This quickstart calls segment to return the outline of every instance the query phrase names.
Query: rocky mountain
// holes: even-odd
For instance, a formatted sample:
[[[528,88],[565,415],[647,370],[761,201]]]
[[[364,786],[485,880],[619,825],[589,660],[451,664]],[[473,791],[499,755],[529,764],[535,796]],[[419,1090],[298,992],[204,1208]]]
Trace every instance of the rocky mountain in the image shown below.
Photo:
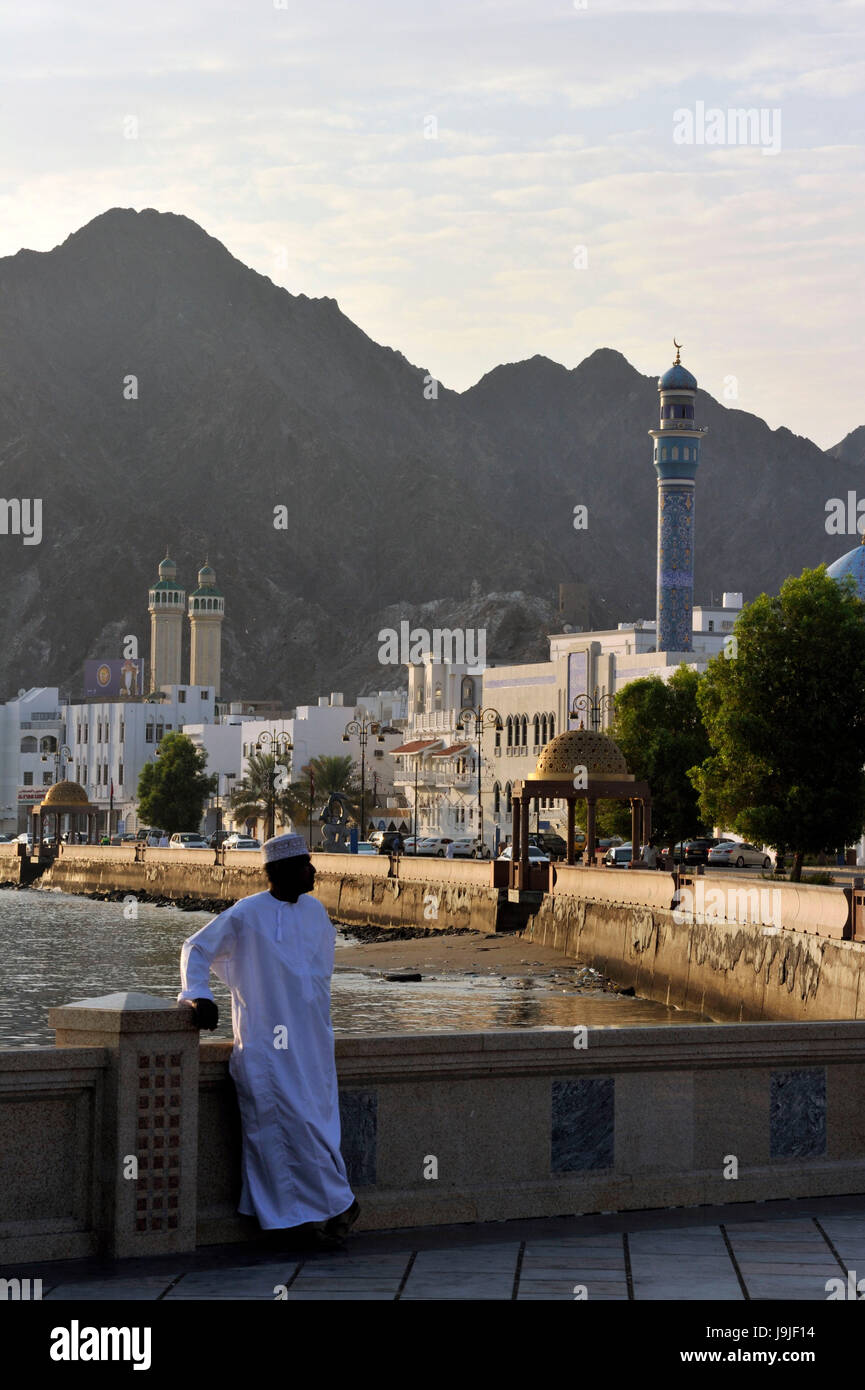
[[[827,451],[830,457],[841,462],[857,466],[865,465],[865,424],[850,432],[844,439]]]
[[[545,656],[544,633],[557,629],[556,588],[560,580],[583,585],[585,626],[654,614],[655,480],[647,431],[657,419],[657,383],[634,370],[620,354],[602,348],[571,371],[541,357],[496,368],[463,394],[431,387],[427,371],[370,339],[329,300],[293,296],[243,265],[189,218],[113,208],[45,254],[26,250],[0,261],[0,492],[5,499],[43,499],[42,543],[0,533],[0,698],[30,684],[58,684],[77,696],[84,658],[119,655],[122,635],[135,632],[148,655],[147,590],[168,547],[188,589],[207,556],[226,596],[223,695],[304,702],[327,690],[361,691],[403,683],[404,669],[379,665],[377,632],[405,618],[425,626],[486,626],[488,658],[500,662]],[[834,558],[849,546],[824,530],[826,500],[853,487],[861,450],[820,451],[814,444],[700,393],[697,417],[710,428],[697,485],[697,599],[739,588],[749,597],[807,565]],[[587,506],[587,528],[574,530],[575,506]],[[280,507],[287,508],[287,527],[273,525]]]

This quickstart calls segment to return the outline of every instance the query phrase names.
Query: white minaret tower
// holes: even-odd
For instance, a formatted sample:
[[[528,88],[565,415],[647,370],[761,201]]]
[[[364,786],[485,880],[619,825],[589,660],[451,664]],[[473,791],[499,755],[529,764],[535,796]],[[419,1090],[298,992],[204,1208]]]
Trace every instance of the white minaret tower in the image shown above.
[[[219,695],[221,679],[221,633],[224,616],[224,598],[216,586],[216,575],[212,567],[207,563],[198,571],[198,587],[190,594],[188,604],[191,633],[190,684],[213,689],[215,695]]]
[[[150,677],[149,688],[152,693],[165,685],[179,684],[181,680],[181,650],[185,592],[176,581],[177,568],[175,562],[167,555],[159,565],[159,578],[149,591],[148,605],[151,618]]]

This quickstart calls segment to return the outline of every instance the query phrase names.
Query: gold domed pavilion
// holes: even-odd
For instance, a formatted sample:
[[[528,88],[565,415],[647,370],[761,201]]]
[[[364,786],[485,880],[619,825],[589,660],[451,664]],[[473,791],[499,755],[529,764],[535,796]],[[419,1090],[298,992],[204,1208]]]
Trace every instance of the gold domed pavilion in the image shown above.
[[[587,802],[585,863],[594,864],[596,847],[596,805],[598,800],[628,800],[631,808],[632,842],[638,856],[640,846],[651,834],[651,799],[648,783],[637,781],[629,771],[625,757],[612,738],[598,730],[580,727],[559,734],[542,749],[535,770],[513,788],[513,854],[510,870],[510,888],[529,888],[529,819],[531,804],[547,798],[567,803],[567,864],[575,864],[575,811],[577,798]]]
[[[59,842],[61,834],[63,817],[68,817],[68,828],[71,832],[77,829],[81,817],[87,817],[87,843],[92,842],[99,808],[88,800],[85,788],[75,781],[61,780],[50,787],[40,805],[34,807],[31,814],[34,818],[34,843],[40,846],[50,817],[55,817],[55,839]]]

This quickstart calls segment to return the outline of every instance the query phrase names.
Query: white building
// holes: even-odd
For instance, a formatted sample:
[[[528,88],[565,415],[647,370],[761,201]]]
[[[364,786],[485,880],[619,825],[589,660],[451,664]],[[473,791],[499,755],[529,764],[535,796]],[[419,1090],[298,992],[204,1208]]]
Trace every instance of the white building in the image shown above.
[[[532,772],[541,750],[553,737],[578,723],[569,716],[578,697],[614,695],[632,680],[654,674],[667,681],[682,662],[704,672],[711,657],[723,651],[742,607],[742,594],[726,593],[720,606],[693,608],[693,651],[657,653],[654,619],[619,624],[615,630],[551,634],[549,662],[486,667],[482,676],[468,674],[468,668],[430,660],[409,668],[408,717],[405,740],[395,751],[395,781],[413,808],[417,792],[418,833],[453,837],[478,835],[477,731],[473,720],[466,719],[464,729],[456,727],[461,707],[482,704],[485,711],[481,735],[483,841],[492,849],[510,834],[512,785]],[[551,803],[539,808],[554,827],[565,806]],[[604,702],[600,727],[610,725],[611,700]],[[590,724],[589,712],[584,710],[584,723]]]

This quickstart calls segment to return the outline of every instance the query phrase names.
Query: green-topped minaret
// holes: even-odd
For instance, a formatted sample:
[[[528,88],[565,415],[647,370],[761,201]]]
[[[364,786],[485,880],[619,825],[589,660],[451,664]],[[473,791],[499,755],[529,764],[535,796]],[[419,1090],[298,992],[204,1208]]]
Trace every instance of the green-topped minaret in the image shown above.
[[[198,586],[189,596],[189,613],[191,638],[190,685],[213,688],[214,696],[219,694],[221,678],[221,631],[224,618],[224,598],[216,585],[216,573],[207,561],[198,572]]]
[[[149,591],[148,605],[151,616],[151,638],[149,676],[149,691],[153,692],[165,685],[181,684],[181,657],[183,621],[186,593],[176,581],[177,568],[175,563],[167,554],[158,567],[159,578]]]

